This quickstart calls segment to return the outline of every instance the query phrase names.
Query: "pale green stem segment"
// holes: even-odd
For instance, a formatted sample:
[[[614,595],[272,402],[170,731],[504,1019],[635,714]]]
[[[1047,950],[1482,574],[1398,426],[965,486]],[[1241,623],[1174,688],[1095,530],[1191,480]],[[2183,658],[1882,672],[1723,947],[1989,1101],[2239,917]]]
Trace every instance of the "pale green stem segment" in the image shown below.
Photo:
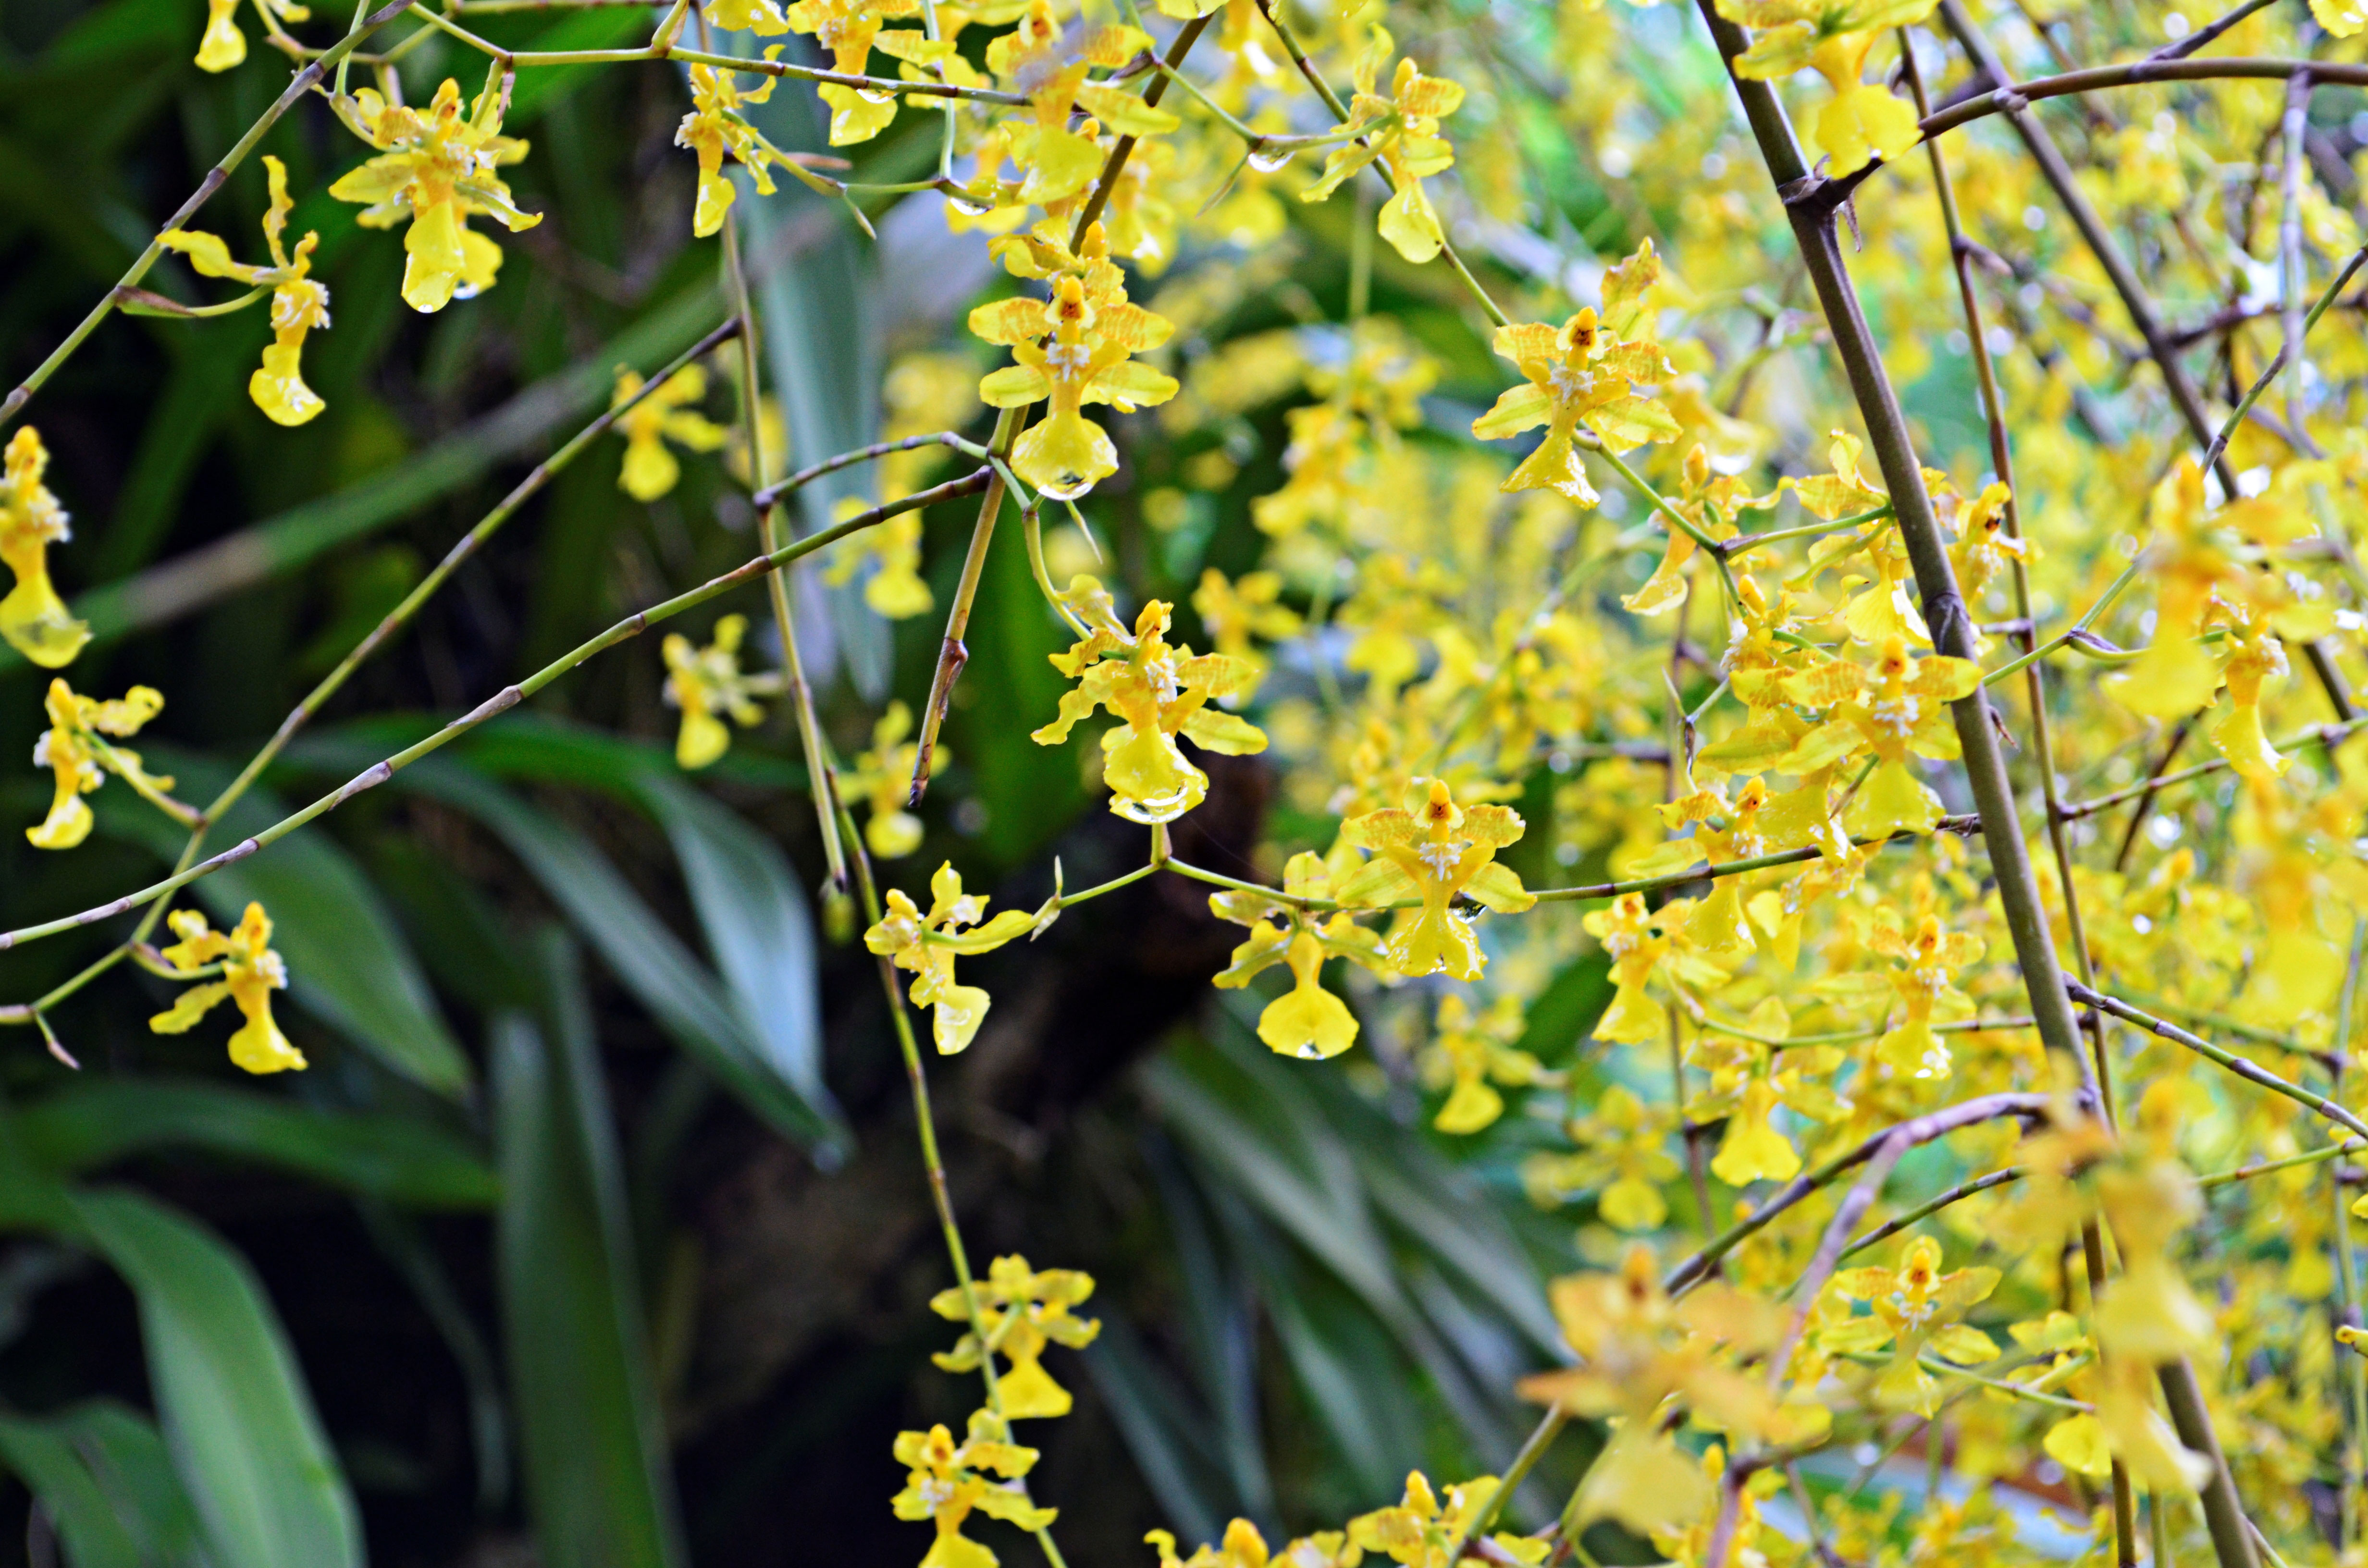
[[[2368,1139],[2368,1123],[2335,1102],[2268,1072],[2251,1061],[2118,999],[2074,983],[2067,983],[2067,991],[2075,1000],[2183,1046],[2228,1069],[2237,1076],[2303,1105],[2363,1139]]]
[[[1485,1539],[1510,1496],[1518,1490],[1555,1437],[1571,1418],[1558,1403],[1550,1406],[1542,1420],[1524,1441],[1496,1489],[1449,1542],[1442,1562],[1452,1564],[1461,1562],[1466,1542]]]

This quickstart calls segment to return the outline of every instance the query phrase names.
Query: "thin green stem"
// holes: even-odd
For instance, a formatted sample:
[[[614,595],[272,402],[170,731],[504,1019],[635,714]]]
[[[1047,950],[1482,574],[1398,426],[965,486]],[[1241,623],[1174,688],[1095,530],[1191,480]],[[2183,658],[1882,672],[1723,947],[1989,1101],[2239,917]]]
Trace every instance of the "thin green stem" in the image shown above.
[[[1711,544],[1708,548],[1713,552],[1729,560],[1752,549],[1797,539],[1809,538],[1851,529],[1893,516],[1893,507],[1887,503],[1880,506],[1829,521],[1738,536]]]
[[[663,622],[884,520],[948,499],[978,493],[988,483],[988,470],[982,470],[866,511],[764,555],[620,621],[410,746],[388,756],[341,787],[223,852],[196,864],[184,865],[166,878],[115,900],[59,919],[0,934],[0,950],[77,928],[151,904],[187,885],[260,851],[409,766],[536,694],[589,659]]]
[[[382,10],[357,17],[351,30],[311,64],[303,68],[224,156],[203,177],[197,188],[157,233],[115,285],[56,348],[0,403],[0,427],[6,425],[123,300],[124,291],[133,290],[164,253],[161,234],[184,227],[246,158],[268,131],[297,102],[319,84],[333,65],[342,69],[343,62],[364,39],[404,11],[411,0],[392,0]]]
[[[612,405],[543,460],[450,549],[440,562],[289,713],[268,742],[204,811],[199,828],[218,821],[359,668],[403,630],[455,573],[531,498],[623,415],[656,392],[672,376],[741,332],[741,319],[734,315],[648,378],[634,393]]]
[[[2246,1058],[2123,1002],[2079,983],[2066,982],[2066,990],[2073,999],[2181,1045],[2226,1068],[2239,1077],[2305,1106],[2363,1139],[2368,1139],[2368,1122],[2329,1099],[2271,1074]]]

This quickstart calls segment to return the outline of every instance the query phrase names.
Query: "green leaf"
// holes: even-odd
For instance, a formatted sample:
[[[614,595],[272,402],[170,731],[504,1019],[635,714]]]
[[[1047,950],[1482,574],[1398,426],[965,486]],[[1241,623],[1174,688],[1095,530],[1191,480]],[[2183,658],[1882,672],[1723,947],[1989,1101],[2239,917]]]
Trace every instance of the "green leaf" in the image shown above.
[[[397,774],[399,781],[469,813],[503,840],[666,1031],[780,1132],[808,1145],[831,1145],[836,1136],[831,1119],[776,1069],[765,1043],[721,995],[723,986],[689,952],[591,843],[467,767],[434,757]]]
[[[275,1096],[206,1083],[94,1079],[77,1082],[20,1108],[14,1119],[27,1154],[62,1176],[79,1175],[150,1150],[187,1147],[290,1171],[353,1193],[426,1209],[490,1209],[499,1197],[494,1171],[463,1140],[414,1117],[317,1109]]]
[[[70,1568],[198,1568],[204,1563],[199,1521],[155,1426],[142,1415],[111,1400],[83,1403],[43,1419],[0,1415],[0,1460],[37,1494],[63,1544]]]
[[[806,903],[780,849],[742,818],[686,785],[670,771],[645,776],[641,794],[669,836],[715,964],[730,986],[743,1019],[764,1048],[766,1064],[810,1104],[831,1113],[835,1105],[823,1080],[821,1022],[813,928]]]
[[[363,1552],[358,1512],[275,1312],[244,1259],[204,1227],[135,1192],[69,1192],[64,1199],[83,1241],[103,1256],[128,1280],[139,1301],[150,1378],[166,1440],[204,1526],[216,1562],[252,1568],[360,1568]]]
[[[319,829],[302,829],[194,884],[195,895],[220,926],[234,922],[250,901],[261,902],[274,921],[273,946],[288,962],[290,1000],[365,1049],[393,1072],[438,1093],[458,1096],[473,1077],[468,1060],[444,1024],[419,965],[374,887],[341,846]],[[186,832],[126,792],[98,817],[111,834],[143,844],[169,861],[180,853]],[[173,774],[184,796],[210,797],[231,779],[231,772],[220,764],[158,747],[150,762]],[[283,818],[287,809],[268,792],[256,788],[234,806],[213,835],[216,845],[230,845]]]
[[[1188,1541],[1216,1540],[1232,1510],[1228,1486],[1214,1452],[1208,1421],[1187,1405],[1143,1346],[1132,1324],[1106,1307],[1099,1312],[1103,1330],[1083,1358],[1106,1409],[1172,1527]]]
[[[662,1568],[683,1560],[611,1119],[571,946],[555,931],[543,945],[554,1020],[548,1036],[523,1014],[507,1015],[495,1025],[491,1052],[504,1196],[497,1231],[499,1278],[525,1475],[544,1568]]]

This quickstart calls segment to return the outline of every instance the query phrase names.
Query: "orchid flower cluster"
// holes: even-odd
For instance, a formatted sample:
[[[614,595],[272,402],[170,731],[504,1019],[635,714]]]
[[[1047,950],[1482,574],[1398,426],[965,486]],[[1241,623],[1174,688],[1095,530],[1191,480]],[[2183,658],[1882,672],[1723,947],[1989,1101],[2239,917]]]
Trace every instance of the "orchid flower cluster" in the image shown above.
[[[1552,1360],[1504,1383],[1540,1412],[1531,1441],[1269,1548],[1272,1521],[1236,1520],[1191,1553],[1154,1529],[1145,1568],[1581,1562],[1611,1548],[1697,1567],[2045,1561],[2034,1520],[2100,1562],[2358,1563],[2368,1548],[2368,1361],[2355,1249],[2359,982],[2368,938],[2367,584],[2352,537],[2368,510],[2368,357],[2359,338],[2368,15],[2342,0],[2243,6],[2214,25],[2139,0],[2163,51],[2122,61],[2125,21],[1925,0],[1709,0],[1698,9],[1594,0],[1465,18],[1403,4],[1069,0],[683,0],[632,59],[680,64],[687,227],[747,297],[739,227],[783,172],[862,224],[892,196],[977,252],[992,283],[885,377],[886,438],[858,453],[790,452],[744,315],[738,362],[620,370],[602,422],[627,495],[655,506],[714,460],[763,523],[757,561],[664,601],[449,728],[456,735],[650,624],[774,575],[769,627],[735,609],[639,656],[679,717],[676,762],[703,771],[774,723],[795,729],[837,899],[861,895],[910,1074],[967,1051],[1005,1025],[974,964],[1150,875],[1191,880],[1239,936],[1212,1000],[1296,1072],[1330,1073],[1565,1223]],[[503,179],[532,149],[504,131],[521,70],[623,62],[516,53],[474,38],[465,0],[415,25],[491,56],[484,85],[406,84],[398,43],[366,86],[286,31],[303,8],[256,0],[359,159],[324,195],[402,239],[401,301],[433,315],[497,286],[509,235],[540,223]],[[1095,1279],[1008,1255],[974,1277],[946,1210],[955,1281],[929,1303],[961,1333],[935,1364],[981,1384],[975,1413],[894,1440],[922,1568],[995,1568],[994,1532],[1028,1531],[1058,1562],[1025,1425],[1067,1415]],[[927,804],[959,686],[992,551],[1025,551],[1032,588],[994,617],[1058,627],[1058,699],[990,720],[1065,756],[1144,856],[1113,881],[1018,903],[965,888],[959,820]],[[177,225],[151,247],[248,296],[195,306],[126,283],[117,303],[168,318],[271,304],[252,402],[286,427],[324,412],[299,361],[330,309],[282,163],[268,156],[264,263]],[[156,902],[123,952],[189,988],[151,1027],[177,1033],[233,1000],[232,1060],[251,1074],[306,1065],[269,1010],[289,978],[258,903],[223,932]],[[848,719],[817,704],[784,577],[818,551],[872,616],[949,615],[929,685]],[[85,800],[111,779],[201,836],[211,821],[122,744],[165,707],[149,686],[98,701],[56,675],[36,762],[55,782],[32,845],[69,852],[121,806]],[[49,575],[72,536],[31,426],[8,439],[0,494],[0,638],[57,672],[94,638]],[[1238,865],[1197,865],[1178,846],[1247,768],[1270,773],[1278,802]],[[867,461],[873,487],[803,539],[783,531],[791,488]],[[933,176],[883,187],[837,176],[898,137],[938,149]],[[816,148],[778,146],[759,111],[786,80],[819,94]],[[245,58],[234,0],[212,0],[197,63],[224,72]],[[939,554],[922,508],[984,494],[966,551]],[[1574,1426],[1591,1457],[1546,1498],[1543,1458]],[[1912,1515],[1884,1459],[1913,1439],[1928,1469]],[[932,866],[924,897],[874,881],[876,861]],[[1622,69],[1645,50],[1689,61],[1692,85]]]

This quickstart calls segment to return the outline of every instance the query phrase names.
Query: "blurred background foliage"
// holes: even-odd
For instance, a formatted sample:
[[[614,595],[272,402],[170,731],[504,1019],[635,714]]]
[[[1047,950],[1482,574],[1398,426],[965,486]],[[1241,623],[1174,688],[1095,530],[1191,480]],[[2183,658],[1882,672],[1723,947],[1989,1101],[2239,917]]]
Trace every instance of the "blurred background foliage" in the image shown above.
[[[895,1431],[962,1417],[966,1392],[926,1361],[953,1333],[925,1303],[946,1281],[873,961],[818,916],[820,856],[785,706],[695,782],[675,771],[655,646],[592,663],[522,710],[197,891],[218,918],[263,898],[294,977],[286,1025],[314,1067],[276,1081],[239,1079],[211,1034],[151,1035],[165,984],[138,976],[83,992],[53,1015],[80,1075],[17,1038],[0,1065],[1,1561],[112,1564],[643,1564],[910,1561],[920,1532],[890,1517]],[[1207,989],[1234,939],[1187,883],[1159,878],[966,971],[998,998],[980,1044],[936,1071],[953,1186],[976,1256],[1014,1250],[1098,1276],[1101,1340],[1059,1373],[1080,1395],[1038,1471],[1074,1562],[1138,1562],[1146,1527],[1209,1540],[1234,1513],[1291,1531],[1394,1497],[1409,1466],[1459,1475],[1503,1466],[1527,1423],[1508,1392],[1555,1343],[1542,1281],[1570,1262],[1568,1221],[1532,1210],[1516,1176],[1531,1118],[1452,1143],[1426,1128],[1402,1052],[1308,1074],[1256,1044],[1238,994]],[[142,747],[202,796],[531,463],[605,405],[616,368],[655,369],[723,318],[714,246],[688,240],[693,164],[671,145],[686,94],[676,71],[643,65],[522,74],[507,128],[534,142],[512,186],[548,222],[511,240],[498,288],[433,317],[400,306],[401,252],[322,193],[358,152],[316,102],[272,130],[336,308],[306,368],[328,411],[300,433],[254,418],[242,388],[267,330],[259,312],[199,324],[115,318],[45,391],[35,412],[78,534],[55,568],[98,638],[75,672],[84,690],[150,681],[171,694]],[[60,336],[280,85],[276,63],[207,77],[189,64],[195,0],[6,0],[0,36],[0,373],[18,377]],[[751,554],[750,507],[713,459],[650,506],[619,491],[612,440],[567,471],[338,697],[230,824],[265,823],[618,618]],[[880,369],[898,353],[947,345],[962,309],[1009,282],[929,210],[879,208],[880,243],[791,184],[741,209],[792,461],[874,438]],[[1070,751],[1029,744],[1062,685],[1042,656],[1064,642],[1012,548],[993,555],[922,851],[891,875],[947,859],[1008,905],[1141,863],[1144,831],[1103,813]],[[1260,553],[1246,498],[1277,487],[1285,437],[1280,395],[1222,419],[1123,422],[1130,470],[1087,506],[1131,595],[1186,603],[1204,564],[1241,574]],[[48,919],[169,865],[178,830],[103,804],[95,840],[69,860],[28,848],[46,779],[0,768],[0,922]],[[1255,263],[1210,273],[1185,351],[1346,312],[1352,208],[1303,208]],[[887,697],[922,702],[939,633],[933,616],[889,625],[806,574],[826,725],[852,756]],[[1380,254],[1372,299],[1443,361],[1442,404],[1484,406],[1497,377],[1452,285]],[[1177,845],[1201,864],[1245,870],[1274,790],[1258,761],[1210,758],[1217,788]],[[1633,222],[1546,136],[1535,151],[1559,206],[1549,225],[1621,255]],[[612,45],[649,25],[628,8],[483,18],[496,42],[550,50]],[[1588,958],[1533,1006],[1525,1048],[1563,1065],[1607,993]],[[0,955],[0,995],[34,995],[101,950],[100,931]],[[937,120],[912,112],[860,153],[857,178],[892,182],[927,171]],[[0,756],[23,758],[40,722],[39,672],[0,663]],[[972,517],[959,504],[927,515],[926,569],[944,606]],[[250,160],[206,211],[208,228],[249,236],[265,206],[262,166]],[[821,145],[810,96],[781,94],[768,132],[787,147]],[[1585,1443],[1553,1456],[1518,1511],[1536,1522]],[[1190,473],[1194,494],[1149,518],[1144,497]],[[173,257],[150,284],[198,297]],[[987,1525],[1010,1561],[1033,1549]]]

